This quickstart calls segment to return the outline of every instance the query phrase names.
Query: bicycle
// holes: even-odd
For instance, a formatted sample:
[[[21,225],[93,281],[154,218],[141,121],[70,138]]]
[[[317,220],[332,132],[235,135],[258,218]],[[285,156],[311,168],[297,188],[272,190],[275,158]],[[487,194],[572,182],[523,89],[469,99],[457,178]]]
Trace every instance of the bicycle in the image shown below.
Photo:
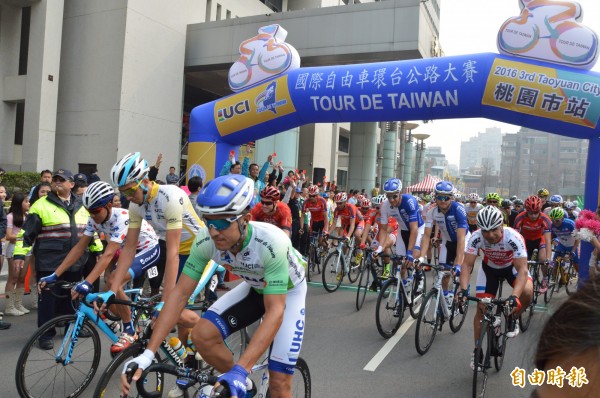
[[[520,330],[524,332],[528,329],[532,319],[535,311],[535,307],[538,301],[538,297],[542,294],[540,290],[542,285],[542,275],[540,267],[543,263],[537,262],[537,256],[531,256],[534,260],[530,260],[526,263],[528,263],[529,274],[532,278],[533,284],[533,293],[531,302],[527,308],[520,314],[519,319]]]
[[[359,312],[364,302],[367,290],[369,290],[374,283],[376,286],[380,285],[380,281],[383,271],[383,266],[378,259],[373,258],[374,249],[365,249],[365,255],[363,258],[363,263],[357,289],[356,302],[356,308]]]
[[[343,237],[334,237],[330,236],[329,239],[338,241],[337,249],[333,251],[327,256],[323,266],[322,281],[325,290],[329,292],[335,292],[340,286],[343,280],[344,276],[348,276],[350,283],[354,283],[359,277],[361,269],[361,263],[357,264],[352,259],[355,250],[360,250],[354,248],[354,236],[349,240]]]
[[[84,299],[79,301],[75,314],[59,316],[45,323],[32,335],[23,348],[18,360],[15,375],[17,390],[21,397],[65,397],[74,398],[81,394],[92,380],[97,370],[101,354],[99,332],[91,325],[96,325],[113,343],[118,341],[118,336],[104,319],[94,312],[93,302],[100,298],[98,294],[90,293]],[[132,317],[136,330],[144,314],[148,319],[153,312],[156,302],[161,298],[156,296],[149,299],[140,299],[141,289],[127,289],[125,293],[134,295],[133,301],[115,299],[113,303],[133,307]],[[70,290],[77,284],[58,281],[46,286],[57,299],[70,297]],[[58,349],[47,351],[35,348],[39,338],[47,334],[52,334]],[[55,286],[69,291],[63,295],[54,291]],[[107,316],[112,321],[119,320],[119,317]]]
[[[409,307],[411,316],[416,319],[418,315],[417,308],[420,305],[426,290],[426,278],[422,271],[409,267],[406,268],[407,276],[406,282],[398,283],[402,280],[401,275],[401,266],[407,257],[394,255],[389,257],[393,260],[394,276],[385,281],[378,296],[376,308],[376,323],[377,329],[381,336],[385,338],[390,338],[397,332],[403,319],[405,309]]]
[[[442,278],[447,274],[445,266],[432,264],[428,265],[437,272],[437,279],[434,285],[424,298],[420,308],[415,334],[415,345],[417,352],[421,355],[427,353],[431,346],[438,330],[441,332],[444,322],[449,321],[451,330],[455,333],[460,330],[466,319],[468,308],[468,302],[464,303],[462,307],[462,311],[459,311],[459,304],[455,299],[450,306],[443,297],[442,284]],[[460,287],[459,277],[452,271],[451,275],[454,281],[453,297],[457,297]]]
[[[488,369],[492,368],[491,361],[492,356],[494,359],[494,366],[497,371],[501,370],[505,354],[507,339],[506,333],[509,331],[509,325],[506,319],[509,315],[510,307],[505,305],[506,299],[479,298],[468,296],[466,300],[484,303],[486,307],[483,316],[481,323],[481,330],[475,351],[473,375],[473,397],[483,398],[485,394],[485,390],[488,376]],[[504,322],[504,328],[501,326]]]
[[[569,295],[574,293],[576,286],[576,280],[577,278],[575,269],[571,261],[571,252],[556,252],[556,256],[554,262],[554,268],[550,271],[549,269],[548,289],[545,294],[545,302],[548,303],[551,299],[554,292],[558,292],[561,286],[565,285],[565,289]],[[574,281],[570,280],[574,278]]]
[[[312,274],[321,274],[321,263],[322,259],[326,256],[327,250],[321,242],[321,238],[325,235],[323,233],[311,232],[310,235],[310,240],[308,252],[307,271],[306,273],[307,277],[307,281],[311,281],[313,277]]]

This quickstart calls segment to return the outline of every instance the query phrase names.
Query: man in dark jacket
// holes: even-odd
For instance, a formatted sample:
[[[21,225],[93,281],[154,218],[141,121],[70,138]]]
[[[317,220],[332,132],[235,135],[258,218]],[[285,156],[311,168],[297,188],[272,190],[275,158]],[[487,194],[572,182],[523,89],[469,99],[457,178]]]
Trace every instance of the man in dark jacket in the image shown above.
[[[70,251],[77,243],[82,234],[89,217],[88,211],[84,208],[80,199],[76,197],[72,191],[74,186],[73,175],[68,169],[58,169],[53,175],[51,184],[52,190],[47,196],[41,198],[31,206],[28,217],[18,235],[14,253],[15,265],[18,268],[23,266],[24,257],[33,245],[33,250],[38,281],[42,279],[47,283],[55,281],[57,277],[54,271],[61,263]],[[57,316],[74,312],[68,292],[67,298],[61,299],[55,297],[47,291],[42,291],[38,300],[38,327]],[[62,275],[61,279],[71,282],[81,281],[82,276],[82,266],[87,261],[87,251],[69,270]],[[52,349],[54,345],[52,339],[56,330],[49,330],[46,334],[40,337],[39,346],[43,349]]]

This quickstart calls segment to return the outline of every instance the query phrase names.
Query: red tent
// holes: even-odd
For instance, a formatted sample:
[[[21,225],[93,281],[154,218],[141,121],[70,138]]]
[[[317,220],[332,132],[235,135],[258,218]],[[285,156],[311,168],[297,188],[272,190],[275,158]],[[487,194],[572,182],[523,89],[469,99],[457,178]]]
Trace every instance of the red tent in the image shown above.
[[[442,180],[438,178],[428,174],[421,182],[405,188],[405,192],[416,193],[429,193],[434,190],[436,184]]]

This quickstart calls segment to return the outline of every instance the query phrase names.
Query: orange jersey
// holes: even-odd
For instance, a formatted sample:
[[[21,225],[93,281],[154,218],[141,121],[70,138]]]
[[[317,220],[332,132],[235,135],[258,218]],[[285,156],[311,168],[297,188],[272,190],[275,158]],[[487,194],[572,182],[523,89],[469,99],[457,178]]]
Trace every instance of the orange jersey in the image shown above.
[[[535,220],[531,220],[528,216],[526,211],[523,211],[516,216],[514,228],[523,236],[525,240],[534,240],[541,239],[546,232],[551,232],[552,226],[552,221],[546,214],[540,213],[539,217]]]
[[[303,211],[305,213],[310,210],[311,216],[311,221],[316,222],[324,221],[327,213],[327,203],[324,198],[318,196],[316,202],[313,203],[310,199],[304,200]]]
[[[355,226],[359,225],[360,221],[363,221],[363,217],[356,207],[357,206],[347,203],[343,209],[336,207],[334,214],[334,219],[337,220],[339,216],[341,222],[341,226],[345,228],[349,227],[351,219],[355,219]]]
[[[275,225],[280,228],[291,231],[291,227],[292,221],[290,208],[284,202],[278,201],[276,205],[277,208],[273,214],[268,214],[264,213],[262,203],[258,203],[252,208],[251,212],[252,220],[256,221],[269,223]]]

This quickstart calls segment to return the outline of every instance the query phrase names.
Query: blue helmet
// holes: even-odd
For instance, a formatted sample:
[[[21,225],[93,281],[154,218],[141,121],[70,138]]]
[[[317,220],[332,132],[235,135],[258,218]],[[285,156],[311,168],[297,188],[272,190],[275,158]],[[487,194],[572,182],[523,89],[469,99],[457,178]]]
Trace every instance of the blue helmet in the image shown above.
[[[389,178],[385,183],[383,187],[383,189],[386,194],[389,193],[400,193],[402,189],[402,183],[400,179],[396,178]]]
[[[452,183],[448,181],[439,181],[435,186],[435,193],[438,194],[449,195],[453,195],[454,193],[454,187]]]
[[[561,195],[552,195],[549,200],[549,202],[555,204],[559,204],[563,202],[563,199]]]
[[[230,175],[220,176],[209,182],[205,186],[198,195],[197,199],[198,209],[199,213],[211,215],[228,214],[232,214],[239,215],[250,206],[254,193],[254,183],[251,179],[240,174],[228,174]]]

